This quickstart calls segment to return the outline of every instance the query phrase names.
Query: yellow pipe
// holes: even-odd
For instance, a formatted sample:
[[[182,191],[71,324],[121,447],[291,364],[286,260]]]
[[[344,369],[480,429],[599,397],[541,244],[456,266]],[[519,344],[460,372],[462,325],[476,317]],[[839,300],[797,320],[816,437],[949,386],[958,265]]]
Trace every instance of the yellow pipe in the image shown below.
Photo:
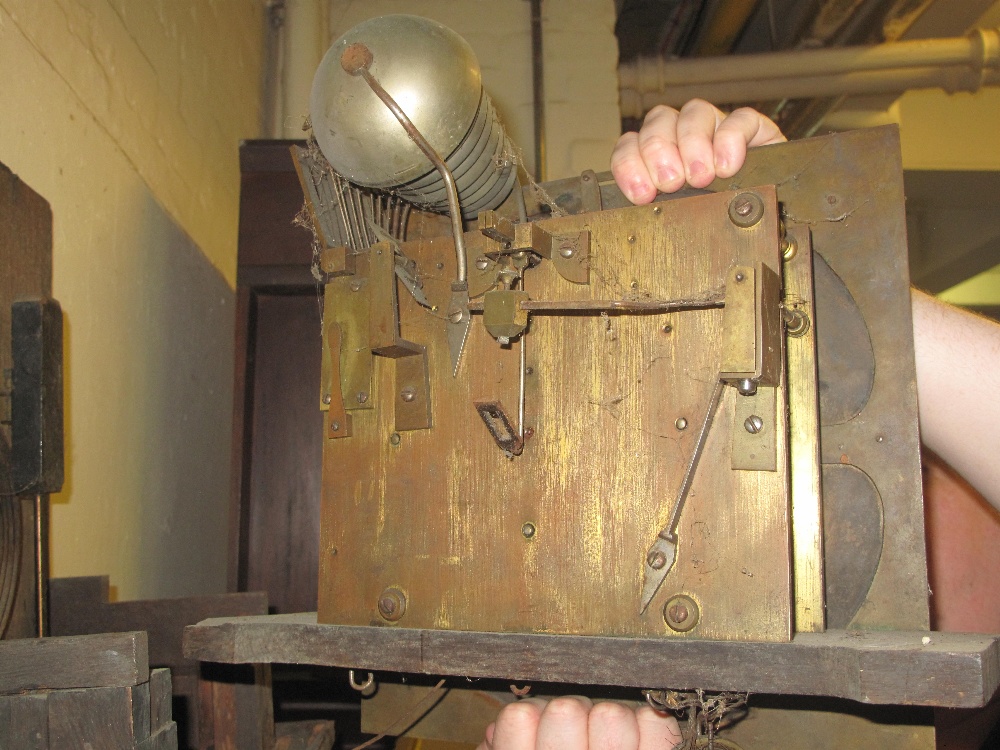
[[[725,55],[730,50],[761,0],[727,0],[713,15],[694,52],[695,57]]]
[[[704,59],[666,61],[661,58],[643,59],[619,65],[622,117],[640,117],[658,103],[677,106],[695,97],[730,104],[752,101],[836,96],[850,94],[897,93],[916,88],[942,88],[948,91],[974,91],[985,85],[1000,85],[1000,35],[996,29],[981,29],[961,38],[896,42],[867,47],[794,51]]]

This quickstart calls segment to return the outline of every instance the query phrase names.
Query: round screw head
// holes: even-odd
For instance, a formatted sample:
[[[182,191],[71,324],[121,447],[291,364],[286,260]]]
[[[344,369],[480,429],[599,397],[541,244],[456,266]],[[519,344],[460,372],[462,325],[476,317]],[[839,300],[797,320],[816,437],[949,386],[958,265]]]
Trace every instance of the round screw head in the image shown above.
[[[755,414],[746,418],[744,425],[746,431],[751,434],[757,434],[761,432],[763,428],[763,421],[761,417]]]
[[[754,192],[744,192],[735,196],[729,205],[728,212],[730,220],[736,225],[742,228],[749,228],[757,224],[763,218],[764,206],[763,200]]]
[[[397,621],[402,618],[405,613],[407,601],[405,594],[399,589],[395,587],[388,587],[380,595],[377,602],[377,608],[380,615],[383,619],[390,621]]]
[[[390,435],[389,441],[391,445],[396,446],[400,444],[401,440],[401,436],[396,431]]]
[[[340,423],[337,421],[333,421],[331,424],[331,430],[334,432],[338,432],[340,429]]]
[[[359,281],[354,281],[350,283],[350,287],[351,291],[356,292],[360,290],[363,284]]]
[[[788,237],[782,238],[781,247],[783,259],[787,261],[793,259],[797,252],[797,244],[794,238]]]
[[[561,257],[568,259],[573,257],[575,254],[575,248],[571,245],[563,245],[560,249],[560,253]]]
[[[674,423],[676,429],[680,430],[684,430],[688,427],[688,422],[686,418],[682,417],[678,417]]]
[[[755,394],[757,391],[757,382],[751,379],[742,379],[737,382],[737,389],[740,394],[746,396]]]
[[[668,599],[663,608],[663,617],[666,624],[672,629],[678,632],[686,632],[691,630],[699,623],[700,613],[697,603],[690,597],[682,594],[678,594]]]
[[[654,214],[659,214],[662,212],[662,208],[659,206],[654,206],[653,209]]]
[[[400,396],[403,401],[407,403],[412,403],[416,398],[416,394],[415,390],[411,387],[407,387],[401,391]]]
[[[535,536],[536,532],[536,527],[534,523],[530,522],[526,522],[522,525],[521,530],[522,536],[526,539],[531,539]]]
[[[449,314],[448,318],[451,323],[456,324],[461,323],[464,319],[464,312],[460,309],[453,309]]]
[[[635,242],[636,238],[634,234],[630,234],[629,236],[628,234],[627,240],[630,244]]]
[[[362,391],[357,393],[356,399],[359,404],[363,404],[368,401],[369,395],[367,392]]]
[[[330,394],[324,394],[323,398],[322,399],[323,404],[327,405],[331,404],[332,400],[332,398]]]
[[[655,570],[661,570],[666,564],[666,557],[664,553],[658,550],[654,550],[647,555],[647,563],[649,567]]]
[[[483,271],[487,269],[490,263],[489,259],[484,256],[480,256],[476,258],[475,264],[478,270]]]

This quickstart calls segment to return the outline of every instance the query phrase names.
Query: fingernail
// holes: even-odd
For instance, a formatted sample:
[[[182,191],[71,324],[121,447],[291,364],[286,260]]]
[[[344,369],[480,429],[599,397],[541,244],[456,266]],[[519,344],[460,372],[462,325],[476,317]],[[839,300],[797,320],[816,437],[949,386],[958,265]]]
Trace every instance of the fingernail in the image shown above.
[[[676,171],[671,168],[661,168],[658,172],[658,180],[661,185],[670,184],[674,182],[678,179],[678,175]]]
[[[729,159],[726,157],[719,157],[716,162],[716,171],[727,171],[729,167]]]
[[[707,172],[707,169],[704,163],[700,161],[695,161],[690,164],[689,169],[690,176],[694,177],[698,176]]]

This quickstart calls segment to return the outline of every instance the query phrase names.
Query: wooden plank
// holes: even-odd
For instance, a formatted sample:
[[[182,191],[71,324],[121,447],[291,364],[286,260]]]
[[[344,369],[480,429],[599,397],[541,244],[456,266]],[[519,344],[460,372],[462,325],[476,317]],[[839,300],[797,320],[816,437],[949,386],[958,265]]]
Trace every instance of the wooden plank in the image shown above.
[[[52,748],[130,748],[149,738],[149,696],[148,683],[127,687],[58,690],[49,694],[48,705],[49,742]]]
[[[0,747],[21,750],[49,750],[48,711],[47,692],[10,696],[0,696]]]
[[[170,670],[165,668],[151,670],[149,684],[150,708],[150,733],[154,734],[172,722],[172,683]]]
[[[185,630],[185,653],[192,658],[233,663],[282,663],[339,666],[359,669],[505,679],[658,688],[722,690],[772,694],[840,697],[864,703],[962,707],[983,707],[1000,685],[1000,645],[996,636],[915,631],[832,631],[796,634],[791,643],[736,642],[508,633],[488,633],[317,624],[315,613],[206,620]]]
[[[175,722],[171,722],[145,740],[140,743],[136,746],[136,750],[177,750],[178,744],[177,726]]]
[[[116,687],[131,686],[146,682],[149,678],[147,634],[143,632],[125,632],[94,635],[37,639],[20,639],[0,642],[0,695],[30,690],[96,687]]]
[[[183,627],[209,617],[261,614],[267,612],[267,594],[259,591],[233,594],[116,602],[109,602],[109,581],[107,576],[50,579],[50,629],[53,635],[66,636],[122,631],[143,630],[148,632],[149,664],[184,672],[196,673],[197,664],[182,657],[182,642]]]

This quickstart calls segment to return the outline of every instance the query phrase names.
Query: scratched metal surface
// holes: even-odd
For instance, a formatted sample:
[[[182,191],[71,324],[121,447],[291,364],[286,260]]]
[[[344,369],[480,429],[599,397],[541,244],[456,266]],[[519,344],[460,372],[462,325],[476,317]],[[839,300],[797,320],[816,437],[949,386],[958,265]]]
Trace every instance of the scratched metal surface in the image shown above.
[[[644,554],[668,515],[707,404],[720,361],[721,309],[655,314],[534,315],[527,339],[527,425],[535,430],[520,457],[510,460],[496,447],[473,407],[474,400],[499,400],[517,421],[518,350],[499,347],[475,316],[458,378],[451,378],[443,317],[421,309],[402,293],[401,337],[427,346],[430,366],[433,428],[401,433],[398,446],[392,446],[394,390],[389,360],[374,359],[373,408],[353,411],[353,437],[325,441],[318,615],[323,623],[384,624],[375,607],[381,591],[395,585],[407,595],[406,613],[396,627],[781,641],[790,638],[792,597],[785,408],[778,408],[778,472],[733,471],[729,465],[735,390],[727,388],[681,520],[678,562],[644,616],[638,613]],[[548,219],[542,223],[549,232],[592,231],[591,285],[566,283],[548,263],[527,272],[526,287],[533,299],[672,299],[722,289],[731,265],[761,260],[780,273],[777,217],[772,188],[761,189],[770,207],[758,227],[740,230],[727,219],[728,195],[707,195],[667,204]],[[429,299],[443,309],[455,268],[450,237],[407,242],[402,250],[418,262]],[[664,625],[661,609],[668,595],[681,592],[693,597],[702,609],[698,627],[683,636]],[[520,532],[526,521],[538,530],[529,541]],[[689,423],[684,431],[674,427],[679,416]]]
[[[832,373],[836,364],[824,351],[868,347],[863,335],[847,332],[835,321],[817,320],[822,463],[851,466],[864,473],[874,485],[882,510],[884,534],[874,579],[861,576],[856,584],[868,590],[848,625],[871,628],[929,628],[924,523],[903,186],[898,130],[892,125],[750,150],[744,170],[730,180],[720,181],[712,188],[723,190],[764,183],[776,183],[785,221],[811,229],[813,246],[856,304],[874,356],[874,373],[870,382],[863,378],[849,389]],[[817,282],[817,296],[838,294]],[[831,476],[848,476],[849,472],[823,472]],[[836,338],[851,335],[846,346]]]

